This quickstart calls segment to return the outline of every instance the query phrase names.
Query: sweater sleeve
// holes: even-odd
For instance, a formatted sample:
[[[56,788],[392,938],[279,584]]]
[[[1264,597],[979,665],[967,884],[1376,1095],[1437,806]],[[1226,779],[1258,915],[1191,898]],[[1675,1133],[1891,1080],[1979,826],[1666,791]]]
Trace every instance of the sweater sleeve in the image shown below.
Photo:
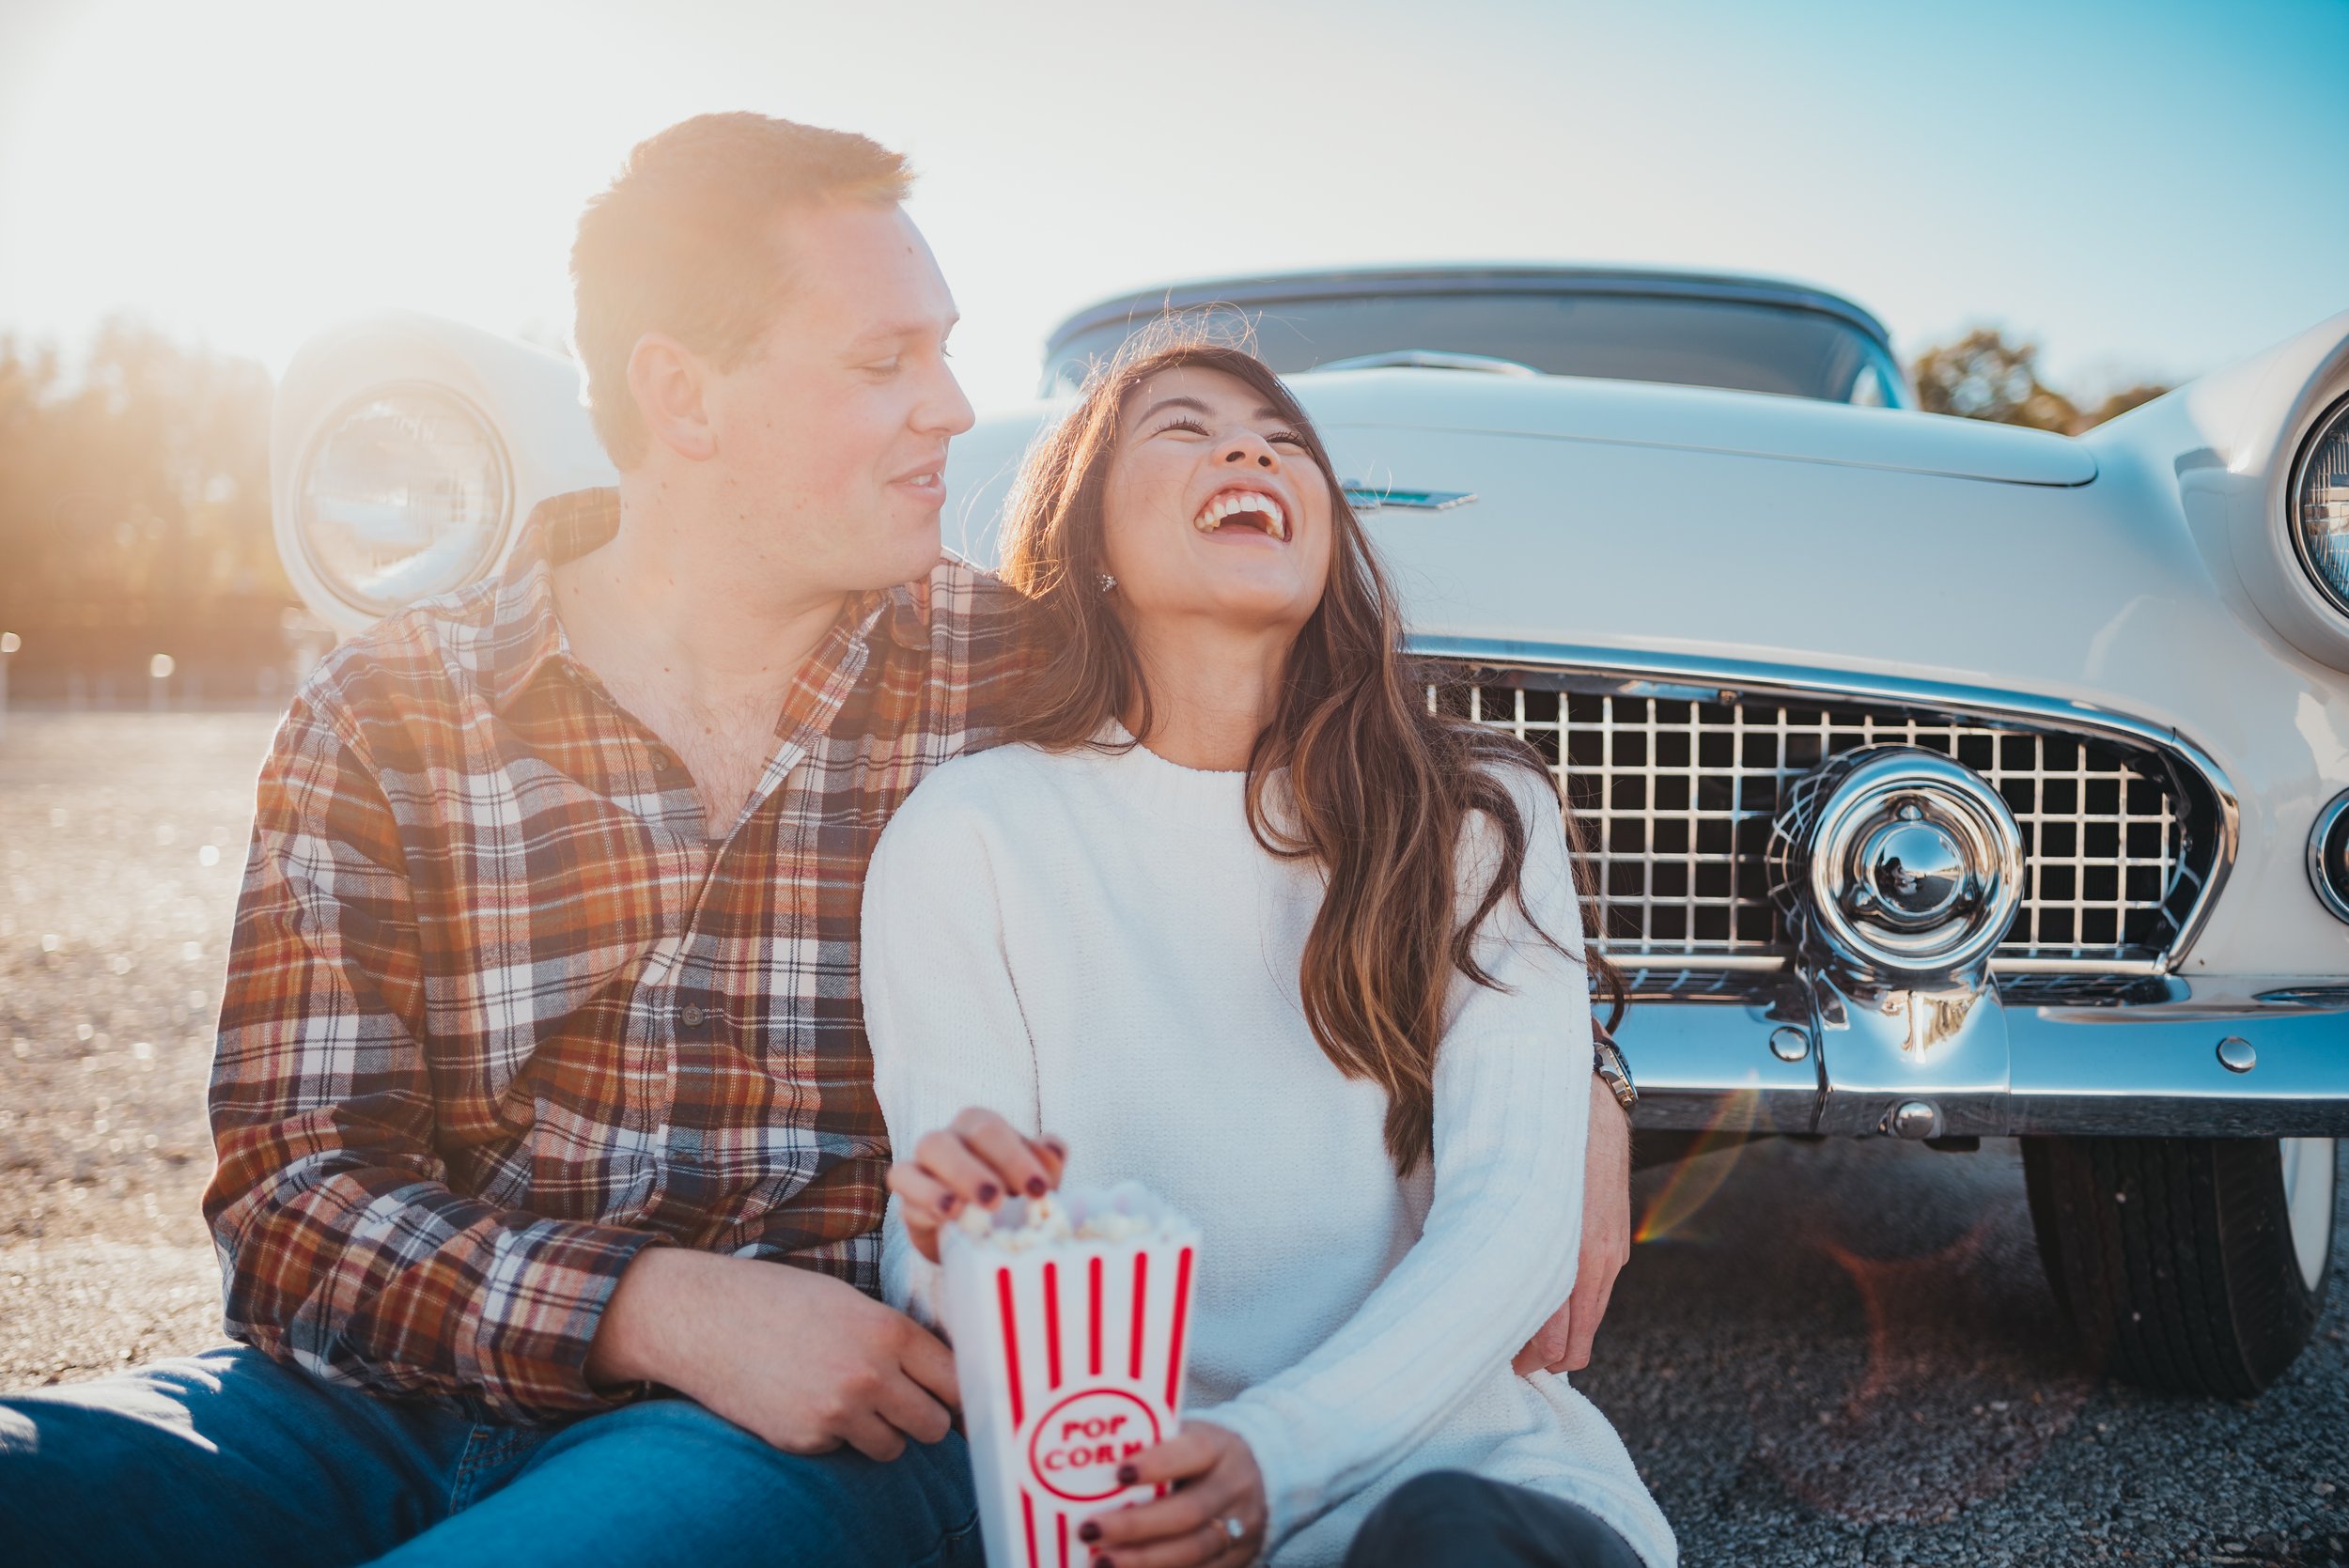
[[[1247,1440],[1263,1474],[1270,1515],[1267,1553],[1423,1444],[1478,1383],[1508,1360],[1570,1290],[1579,1249],[1589,1103],[1590,1018],[1579,906],[1555,798],[1530,777],[1511,784],[1529,833],[1522,908],[1506,897],[1479,932],[1477,955],[1500,990],[1455,979],[1435,1067],[1434,1198],[1420,1238],[1350,1320],[1301,1361],[1224,1405],[1196,1413]],[[1493,830],[1480,818],[1462,859],[1464,890],[1482,888],[1494,863]],[[1566,952],[1553,950],[1527,920],[1528,915]]]
[[[972,799],[966,770],[950,766],[916,789],[885,831],[868,872],[863,906],[862,989],[876,1088],[894,1157],[907,1157],[920,1139],[972,1106],[992,1109],[1031,1137],[1040,1132],[1034,1052],[1005,949],[1000,893],[985,831],[985,811]],[[882,1290],[888,1301],[935,1324],[938,1270],[910,1245],[893,1196],[883,1225]]]

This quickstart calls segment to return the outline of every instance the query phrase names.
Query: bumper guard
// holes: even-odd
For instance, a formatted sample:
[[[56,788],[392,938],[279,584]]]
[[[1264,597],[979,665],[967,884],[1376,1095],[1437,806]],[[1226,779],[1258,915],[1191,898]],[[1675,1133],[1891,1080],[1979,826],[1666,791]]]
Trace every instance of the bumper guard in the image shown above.
[[[1798,965],[1703,990],[1703,1001],[1672,994],[1636,1000],[1618,1037],[1639,1083],[1638,1126],[1927,1138],[2057,1133],[2187,1137],[2349,1135],[2349,986],[2266,978],[2160,980],[2149,987],[2160,1000],[2086,1004],[2009,1003],[1997,989],[1849,991],[1823,970]]]

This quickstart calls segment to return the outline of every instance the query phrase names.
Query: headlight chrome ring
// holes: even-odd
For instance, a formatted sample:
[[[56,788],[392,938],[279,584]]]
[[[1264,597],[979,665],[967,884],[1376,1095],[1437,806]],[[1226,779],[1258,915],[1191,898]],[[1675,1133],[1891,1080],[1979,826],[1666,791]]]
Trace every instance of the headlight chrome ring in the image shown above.
[[[506,538],[515,491],[509,457],[491,421],[474,403],[443,385],[412,380],[373,387],[319,425],[303,457],[296,486],[297,535],[307,564],[331,592],[358,610],[380,615],[473,582],[495,560]]]
[[[2334,797],[2318,815],[2312,826],[2307,848],[2307,869],[2313,891],[2329,912],[2342,922],[2349,923],[2349,790]]]
[[[2295,462],[2288,495],[2288,529],[2298,562],[2319,593],[2336,612],[2349,616],[2349,396],[2333,405],[2313,427]]]

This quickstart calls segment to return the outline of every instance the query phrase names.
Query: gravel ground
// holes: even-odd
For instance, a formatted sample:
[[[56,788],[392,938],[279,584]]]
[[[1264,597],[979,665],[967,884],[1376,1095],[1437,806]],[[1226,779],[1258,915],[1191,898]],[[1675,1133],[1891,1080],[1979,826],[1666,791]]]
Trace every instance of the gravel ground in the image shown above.
[[[1678,1534],[1688,1564],[2343,1563],[2349,1559],[2349,1265],[2336,1248],[2329,1304],[2313,1343],[2288,1374],[2256,1402],[2213,1402],[2157,1395],[2089,1377],[2074,1361],[2034,1249],[2016,1145],[1993,1140],[1970,1156],[1874,1139],[1809,1145],[1771,1141],[1639,1177],[1634,1195],[1643,1213],[1678,1213],[1716,1180],[1719,1188],[1688,1219],[1637,1249],[1612,1300],[1594,1368],[1577,1381],[1617,1424]]]
[[[1652,1231],[1617,1289],[1595,1368],[1577,1380],[1616,1423],[1677,1530],[1688,1564],[2343,1563],[2349,1560],[2349,1264],[2337,1255],[2331,1304],[2314,1344],[2280,1384],[2252,1404],[2170,1399],[2095,1381],[2073,1364],[2032,1249],[2018,1157],[2007,1143],[1961,1156],[1880,1141],[1759,1145],[1641,1174],[1634,1196]],[[0,1390],[81,1378],[217,1342],[217,1275],[195,1204],[210,1164],[201,1094],[256,768],[274,718],[242,714],[12,714],[0,739]]]
[[[57,714],[10,713],[0,749],[0,1389],[73,1379],[218,1341],[217,1275],[197,1203],[211,1164],[203,1097],[229,927],[251,819],[253,778],[275,722],[273,714]]]

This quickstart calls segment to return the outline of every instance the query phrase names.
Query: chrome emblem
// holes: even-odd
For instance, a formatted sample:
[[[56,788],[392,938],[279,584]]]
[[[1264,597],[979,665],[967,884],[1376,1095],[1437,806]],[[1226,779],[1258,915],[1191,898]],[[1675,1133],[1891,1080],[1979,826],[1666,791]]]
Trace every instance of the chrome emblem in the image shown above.
[[[1477,500],[1474,491],[1415,489],[1378,486],[1364,481],[1342,480],[1342,487],[1349,502],[1358,513],[1388,507],[1436,511],[1450,509]]]

